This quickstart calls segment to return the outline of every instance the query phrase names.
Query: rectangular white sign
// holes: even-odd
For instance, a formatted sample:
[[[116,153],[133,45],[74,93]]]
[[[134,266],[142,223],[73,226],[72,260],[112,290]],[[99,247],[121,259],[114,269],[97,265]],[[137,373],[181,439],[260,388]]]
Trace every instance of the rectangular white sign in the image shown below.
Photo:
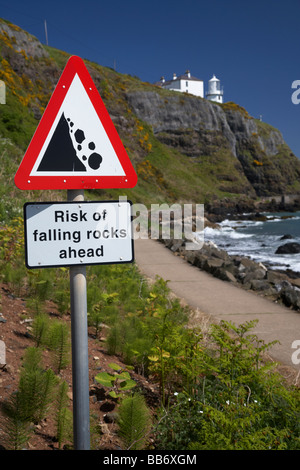
[[[128,263],[134,261],[132,228],[131,201],[119,201],[83,202],[37,203],[25,203],[24,208],[25,238],[25,260],[27,268],[33,268],[80,265]]]

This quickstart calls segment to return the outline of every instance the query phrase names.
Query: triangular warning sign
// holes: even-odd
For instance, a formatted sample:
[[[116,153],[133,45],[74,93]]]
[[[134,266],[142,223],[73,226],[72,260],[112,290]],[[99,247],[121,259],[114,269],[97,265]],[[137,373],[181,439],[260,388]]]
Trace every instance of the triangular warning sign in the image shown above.
[[[15,185],[21,189],[86,189],[109,188],[130,188],[135,186],[137,182],[137,176],[119,136],[90,75],[82,59],[73,55],[68,61],[48,104],[15,176]]]

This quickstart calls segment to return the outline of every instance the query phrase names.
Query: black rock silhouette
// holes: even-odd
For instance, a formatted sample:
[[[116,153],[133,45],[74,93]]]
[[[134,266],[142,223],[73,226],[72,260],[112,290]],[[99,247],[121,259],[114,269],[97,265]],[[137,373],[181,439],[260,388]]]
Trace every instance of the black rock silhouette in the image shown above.
[[[76,140],[80,145],[85,139],[85,136],[83,131],[81,129],[79,129],[77,130],[76,131],[74,135]]]
[[[40,164],[37,170],[38,172],[75,171],[86,171],[86,167],[84,165],[78,158],[71,139],[69,131],[69,125],[63,113],[54,132]],[[80,132],[78,138],[84,137],[83,131]],[[75,137],[77,132],[76,130]]]
[[[89,156],[88,163],[91,168],[95,170],[99,168],[101,164],[102,160],[102,159],[101,155],[95,152]]]

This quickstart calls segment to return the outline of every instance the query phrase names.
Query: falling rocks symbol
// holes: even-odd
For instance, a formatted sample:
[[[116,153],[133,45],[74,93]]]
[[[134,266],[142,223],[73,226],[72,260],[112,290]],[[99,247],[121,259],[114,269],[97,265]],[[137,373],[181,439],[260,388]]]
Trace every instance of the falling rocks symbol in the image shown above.
[[[59,172],[63,171],[72,172],[86,172],[86,165],[88,164],[91,169],[96,170],[100,167],[102,160],[101,154],[92,151],[96,149],[94,142],[89,142],[87,148],[84,149],[83,142],[86,140],[84,130],[78,129],[74,132],[74,124],[70,118],[66,118],[64,113],[63,113],[52,136],[48,146],[41,161],[37,170],[39,172]],[[91,151],[93,152],[87,155],[85,155]]]

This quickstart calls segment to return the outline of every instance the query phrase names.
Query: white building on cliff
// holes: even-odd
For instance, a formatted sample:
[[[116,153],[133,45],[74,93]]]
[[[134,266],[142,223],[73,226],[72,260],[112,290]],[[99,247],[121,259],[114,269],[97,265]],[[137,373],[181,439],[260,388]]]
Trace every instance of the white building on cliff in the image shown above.
[[[191,76],[190,72],[188,69],[183,75],[177,76],[174,72],[172,80],[165,80],[163,76],[160,81],[155,84],[159,86],[166,89],[181,92],[186,92],[204,98],[204,86],[203,81],[195,77]]]
[[[167,80],[163,77],[157,82],[154,84],[168,90],[189,93],[199,97],[204,98],[204,85],[203,80],[197,78],[192,76],[191,75],[189,69],[183,75],[177,76],[174,72],[173,79]],[[206,99],[220,103],[224,102],[223,101],[223,90],[220,86],[220,81],[214,75],[210,81],[209,79],[208,86],[208,91],[206,94]]]

